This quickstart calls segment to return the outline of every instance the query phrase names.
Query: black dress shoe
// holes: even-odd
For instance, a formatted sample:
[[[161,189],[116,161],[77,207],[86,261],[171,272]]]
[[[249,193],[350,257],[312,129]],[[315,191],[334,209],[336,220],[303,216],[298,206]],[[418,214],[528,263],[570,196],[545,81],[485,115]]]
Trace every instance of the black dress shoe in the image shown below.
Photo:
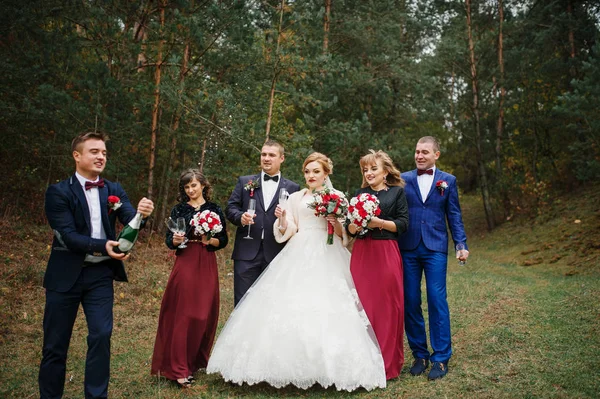
[[[439,379],[443,377],[447,374],[448,370],[448,368],[447,363],[437,362],[433,362],[432,367],[428,375],[428,379],[430,380],[434,380]]]
[[[423,374],[427,369],[429,365],[429,360],[420,358],[416,358],[413,363],[413,364],[410,369],[410,374],[414,376],[417,376]]]
[[[191,388],[192,384],[193,383],[186,378],[180,378],[182,379],[178,379],[175,381],[179,386],[180,388],[185,389]]]

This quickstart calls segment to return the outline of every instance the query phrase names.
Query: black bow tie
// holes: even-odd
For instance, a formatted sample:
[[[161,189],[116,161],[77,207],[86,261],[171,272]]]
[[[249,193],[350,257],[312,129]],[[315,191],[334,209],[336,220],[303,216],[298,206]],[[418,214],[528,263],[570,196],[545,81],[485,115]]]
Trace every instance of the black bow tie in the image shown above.
[[[264,180],[265,182],[271,180],[273,180],[276,184],[279,180],[279,175],[271,176],[267,175],[269,174],[264,174]]]
[[[86,181],[85,184],[85,189],[88,190],[92,188],[93,187],[103,188],[105,184],[103,179],[101,178],[96,182]]]
[[[423,170],[419,170],[418,168],[417,173],[417,175],[420,176],[424,174],[433,175],[433,169]]]

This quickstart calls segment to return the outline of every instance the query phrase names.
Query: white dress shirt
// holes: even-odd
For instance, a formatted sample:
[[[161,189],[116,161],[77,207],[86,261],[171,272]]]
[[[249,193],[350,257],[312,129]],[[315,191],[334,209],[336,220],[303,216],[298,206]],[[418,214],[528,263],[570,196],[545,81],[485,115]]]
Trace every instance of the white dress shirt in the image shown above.
[[[93,187],[88,190],[85,189],[85,184],[88,180],[76,172],[75,175],[81,185],[86,197],[87,202],[90,213],[91,238],[98,239],[106,239],[106,235],[102,223],[102,218],[100,204],[99,191],[99,187]],[[107,256],[95,256],[88,254],[85,259],[85,261],[94,263],[110,258]],[[96,182],[100,179],[98,178],[92,182]]]
[[[265,181],[264,177],[266,172],[262,171],[261,174],[261,184],[263,196],[264,205],[264,209],[267,210],[276,194],[277,188],[281,179],[281,172],[273,176],[279,176],[279,181],[277,182],[270,180]]]
[[[432,175],[427,174],[423,174],[419,176],[417,176],[417,180],[422,199],[423,202],[425,202],[430,191],[432,186],[435,174],[436,168],[434,165],[431,169],[434,171]]]
[[[261,185],[263,196],[263,207],[266,211],[269,207],[276,193],[278,185],[281,180],[281,174],[280,172],[272,176],[279,176],[278,182],[272,181],[274,180],[269,180],[265,181],[264,177],[266,172],[262,171],[261,174]],[[261,233],[261,239],[264,239],[264,229]]]

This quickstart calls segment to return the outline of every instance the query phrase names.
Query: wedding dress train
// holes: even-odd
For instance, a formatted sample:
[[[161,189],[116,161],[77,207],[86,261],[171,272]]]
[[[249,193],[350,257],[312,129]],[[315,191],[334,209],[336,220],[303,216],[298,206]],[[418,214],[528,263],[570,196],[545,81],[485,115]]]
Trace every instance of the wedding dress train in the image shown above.
[[[334,385],[336,389],[351,391],[363,386],[367,390],[386,387],[383,359],[372,328],[359,300],[349,269],[350,254],[336,235],[333,245],[327,245],[327,221],[317,216],[306,205],[312,199],[305,189],[291,195],[286,205],[288,226],[284,236],[275,225],[274,231],[279,242],[290,238],[288,243],[246,294],[232,313],[216,342],[207,367],[207,373],[220,373],[227,382],[253,384],[264,381],[277,388],[292,384],[304,390],[317,383],[324,387]]]

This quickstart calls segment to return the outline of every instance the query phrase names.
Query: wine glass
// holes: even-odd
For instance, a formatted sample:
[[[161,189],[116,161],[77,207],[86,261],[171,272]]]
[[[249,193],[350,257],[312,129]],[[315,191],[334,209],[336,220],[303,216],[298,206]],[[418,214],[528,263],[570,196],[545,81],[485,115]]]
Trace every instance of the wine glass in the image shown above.
[[[254,199],[250,199],[249,202],[247,212],[249,214],[252,216],[255,214],[256,204],[256,200]],[[242,237],[245,239],[253,239],[250,235],[251,222],[248,226],[248,231],[247,236]]]
[[[279,192],[279,204],[283,206],[287,201],[289,197],[289,194],[286,188],[281,188]]]
[[[175,221],[171,218],[170,217],[166,219],[165,218],[165,223],[170,231],[177,234],[185,234],[186,232],[186,225],[185,218],[181,217],[177,218],[177,221]],[[188,239],[184,237],[184,241],[177,247],[180,248],[184,248],[188,247],[184,244],[188,241]]]
[[[187,226],[186,219],[183,217],[178,217],[177,220],[177,229],[179,234],[181,234],[185,235],[187,232]],[[185,236],[182,244],[180,244],[178,248],[184,248],[188,247],[184,244],[189,241]]]
[[[458,252],[466,249],[465,245],[466,244],[460,243],[456,245],[455,250],[456,248],[456,252],[458,255]],[[460,266],[464,266],[466,264],[466,260],[461,260],[457,258],[458,259],[458,263]]]

